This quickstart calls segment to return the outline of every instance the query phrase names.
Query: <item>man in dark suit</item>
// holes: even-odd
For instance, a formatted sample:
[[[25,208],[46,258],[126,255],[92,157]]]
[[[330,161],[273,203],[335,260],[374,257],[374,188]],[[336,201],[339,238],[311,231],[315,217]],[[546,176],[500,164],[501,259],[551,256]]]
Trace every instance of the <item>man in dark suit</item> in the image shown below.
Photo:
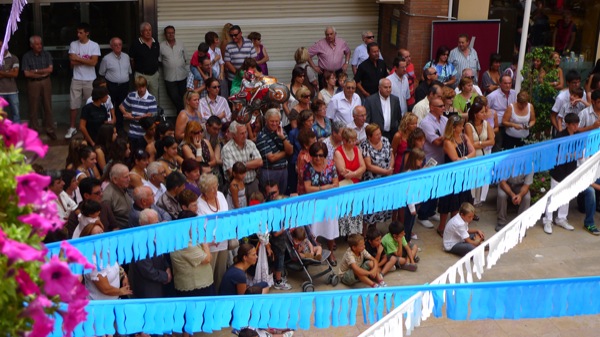
[[[387,138],[391,142],[394,135],[398,128],[402,114],[399,99],[397,96],[391,94],[391,82],[386,78],[384,78],[379,81],[379,91],[377,95],[372,95],[365,99],[364,103],[367,113],[367,123],[374,123],[380,126],[383,136]]]

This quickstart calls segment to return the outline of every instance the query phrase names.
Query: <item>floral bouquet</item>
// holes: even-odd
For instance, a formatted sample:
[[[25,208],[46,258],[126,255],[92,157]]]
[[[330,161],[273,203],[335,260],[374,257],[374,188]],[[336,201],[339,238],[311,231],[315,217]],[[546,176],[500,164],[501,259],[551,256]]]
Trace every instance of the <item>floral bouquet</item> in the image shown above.
[[[5,118],[0,118],[0,253],[0,272],[3,276],[0,287],[0,332],[5,336],[46,336],[54,331],[58,315],[62,316],[62,333],[69,337],[78,324],[86,320],[87,291],[78,276],[71,273],[68,263],[79,263],[87,269],[93,267],[82,254],[64,240],[61,245],[62,250],[61,257],[47,258],[47,250],[42,241],[48,232],[60,230],[64,224],[58,214],[55,201],[57,195],[46,189],[50,182],[50,178],[32,172],[23,152],[29,151],[41,157],[45,156],[48,147],[42,143],[36,132],[30,129],[24,124],[16,124]],[[0,98],[0,109],[8,104]]]

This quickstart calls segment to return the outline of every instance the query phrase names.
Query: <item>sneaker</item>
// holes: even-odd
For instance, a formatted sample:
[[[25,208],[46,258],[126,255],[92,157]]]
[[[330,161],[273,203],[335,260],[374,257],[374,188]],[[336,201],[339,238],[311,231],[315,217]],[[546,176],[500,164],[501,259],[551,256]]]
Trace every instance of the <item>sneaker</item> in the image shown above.
[[[390,269],[389,271],[391,272],[396,271],[397,268],[395,263]]]
[[[415,272],[417,269],[417,265],[415,264],[407,263],[403,265],[402,264],[401,269],[410,271]]]
[[[379,286],[382,287],[387,287],[387,286],[386,282],[382,280],[382,281],[379,282]]]
[[[274,289],[279,290],[288,290],[292,289],[292,286],[282,280],[278,282],[276,281],[275,280]]]
[[[372,288],[380,288],[380,285],[378,283],[374,283],[372,286]]]
[[[76,133],[77,135],[77,129],[70,127],[65,135],[65,139],[71,139]]]
[[[495,231],[498,232],[503,229],[505,225],[497,224],[495,228]]]
[[[566,221],[557,221],[555,224],[558,226],[570,231],[573,231],[574,229],[575,228]]]
[[[423,227],[428,228],[434,228],[434,226],[432,222],[426,219],[427,220],[422,220],[418,219],[418,221]]]
[[[595,225],[592,225],[588,226],[584,225],[584,229],[588,231],[591,234],[596,235],[600,235],[600,229],[599,231]]]
[[[411,236],[411,240],[418,240],[418,237],[416,233],[412,233]]]
[[[552,222],[547,222],[543,224],[543,228],[544,232],[548,234],[552,234]]]
[[[431,220],[436,221],[440,221],[440,215],[437,213],[432,216],[428,218]]]

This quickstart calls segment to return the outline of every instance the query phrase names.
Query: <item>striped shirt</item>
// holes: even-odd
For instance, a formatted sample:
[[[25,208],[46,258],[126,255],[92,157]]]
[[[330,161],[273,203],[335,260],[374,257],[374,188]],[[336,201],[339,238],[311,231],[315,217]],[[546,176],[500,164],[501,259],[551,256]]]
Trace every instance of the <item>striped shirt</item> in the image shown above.
[[[126,111],[131,113],[135,117],[143,116],[150,112],[155,117],[157,113],[157,102],[154,96],[147,91],[143,97],[139,96],[137,91],[132,91],[125,99],[122,104]],[[145,132],[139,123],[139,120],[131,120],[129,128],[129,138],[141,138],[144,136]]]
[[[241,148],[236,144],[234,140],[231,140],[223,146],[222,150],[223,170],[228,171],[238,161],[246,164],[246,163],[255,159],[261,158],[261,155],[256,146],[255,143],[250,140],[246,140],[243,148]],[[245,184],[252,183],[256,178],[257,174],[257,170],[248,169],[244,180]]]
[[[473,80],[476,85],[478,82],[479,72],[481,69],[477,52],[473,49],[469,47],[469,55],[465,56],[457,47],[451,51],[449,55],[448,62],[452,64],[456,70],[457,76],[457,84],[462,77],[462,71],[468,68],[472,69],[473,73],[475,77]]]
[[[186,87],[188,90],[195,91],[195,89],[202,87],[204,84],[204,80],[201,76],[197,78],[196,78],[192,72],[189,72],[186,81]],[[207,94],[206,88],[199,93],[199,94],[201,98],[205,97]],[[197,84],[195,87],[194,83],[194,80],[197,80]]]
[[[225,111],[225,117],[221,119],[223,123],[230,121],[231,117],[231,112],[228,104],[225,98],[218,95],[215,100],[212,100],[207,96],[200,100],[199,108],[202,118],[204,122],[210,117],[214,115],[218,115]]]
[[[227,44],[226,46],[224,58],[223,57],[224,62],[230,62],[237,70],[241,67],[243,63],[245,58],[256,58],[257,54],[252,42],[249,40],[242,37],[242,44],[241,48],[233,41]],[[227,79],[232,82],[236,74],[228,71],[227,74]]]
[[[283,169],[287,167],[287,160],[285,156],[279,160],[275,162],[269,162],[267,158],[267,154],[274,154],[284,150],[284,141],[280,139],[276,133],[271,131],[264,127],[259,133],[256,140],[256,146],[260,153],[263,160],[263,169],[268,169],[272,170]],[[285,137],[287,140],[287,134]]]

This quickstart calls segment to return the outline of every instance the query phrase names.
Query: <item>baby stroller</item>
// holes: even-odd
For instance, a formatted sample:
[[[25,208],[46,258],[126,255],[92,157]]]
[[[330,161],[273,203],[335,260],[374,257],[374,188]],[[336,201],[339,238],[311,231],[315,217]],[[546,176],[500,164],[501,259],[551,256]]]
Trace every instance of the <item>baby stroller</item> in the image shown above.
[[[290,231],[293,231],[293,229],[286,231],[287,238],[286,242],[286,248],[290,259],[285,262],[287,268],[298,272],[303,270],[309,280],[302,283],[302,292],[314,292],[313,278],[317,278],[328,274],[326,281],[327,283],[335,287],[340,281],[339,276],[334,272],[332,267],[327,258],[331,255],[331,251],[323,249],[320,260],[301,258],[300,254],[294,248],[294,243],[292,235]],[[326,269],[313,275],[309,274],[308,267],[312,265],[327,265]],[[304,226],[309,240],[313,245],[319,245],[310,230],[310,226]]]

